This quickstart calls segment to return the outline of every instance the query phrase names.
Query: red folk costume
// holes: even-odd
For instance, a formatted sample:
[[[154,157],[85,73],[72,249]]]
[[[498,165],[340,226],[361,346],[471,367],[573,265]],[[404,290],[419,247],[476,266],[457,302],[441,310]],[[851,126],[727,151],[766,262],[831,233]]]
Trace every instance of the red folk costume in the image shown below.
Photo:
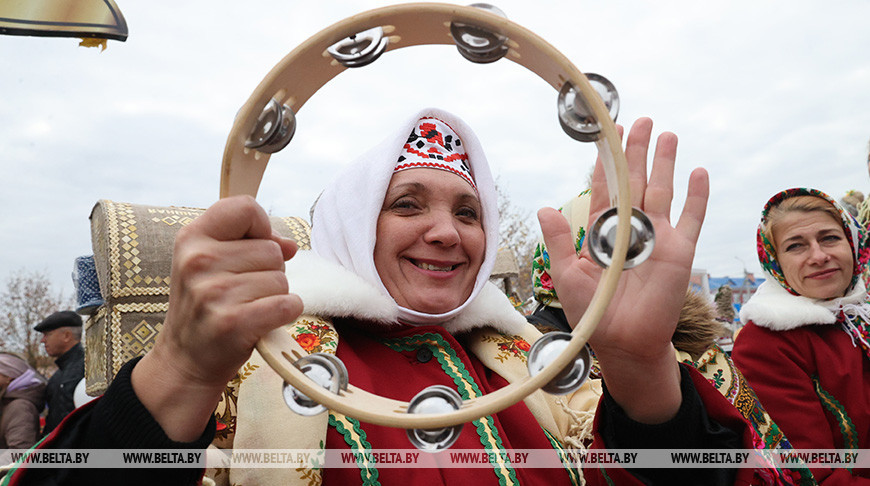
[[[541,334],[529,325],[495,286],[489,283],[464,313],[446,325],[408,326],[395,323],[395,304],[356,276],[310,252],[301,253],[287,264],[289,277],[308,275],[307,280],[294,287],[309,308],[334,307],[342,294],[364,298],[342,303],[344,317],[324,318],[305,316],[286,329],[307,351],[335,353],[347,365],[351,382],[359,388],[406,402],[428,385],[441,384],[457,390],[464,399],[489,393],[527,375],[526,359],[530,344]],[[237,449],[269,448],[273,449],[396,450],[416,452],[403,429],[371,425],[334,412],[303,418],[287,409],[279,392],[282,380],[255,354],[246,366],[250,371],[239,387],[239,403],[233,447]],[[571,397],[555,397],[539,392],[504,411],[466,424],[452,450],[516,449],[560,450],[567,435],[574,433],[576,440],[584,436],[579,427],[590,420],[601,391],[588,385]],[[229,471],[230,484],[305,484],[313,476],[327,484],[448,484],[540,484],[568,484],[579,481],[578,471],[556,468],[518,468],[497,460],[491,468],[379,468],[377,464],[360,464],[358,468],[340,468],[323,470],[263,469],[236,469]],[[330,281],[332,291],[319,294],[320,280]],[[568,406],[579,411],[576,419],[564,411]],[[309,277],[316,267],[317,279]],[[288,434],[289,429],[305,433]]]
[[[870,308],[864,282],[859,278],[867,264],[863,229],[830,197],[817,191],[805,189],[792,189],[778,194],[766,204],[762,219],[764,225],[770,208],[788,197],[810,195],[825,199],[840,211],[846,237],[853,249],[854,261],[854,279],[845,297],[828,300],[814,299],[798,295],[786,281],[772,244],[758,228],[758,254],[768,278],[741,310],[741,320],[747,323],[735,343],[732,357],[756,391],[763,404],[796,449],[870,449],[870,350],[867,337]],[[863,469],[834,469],[821,467],[811,469],[815,479],[823,485],[870,485],[870,471]]]

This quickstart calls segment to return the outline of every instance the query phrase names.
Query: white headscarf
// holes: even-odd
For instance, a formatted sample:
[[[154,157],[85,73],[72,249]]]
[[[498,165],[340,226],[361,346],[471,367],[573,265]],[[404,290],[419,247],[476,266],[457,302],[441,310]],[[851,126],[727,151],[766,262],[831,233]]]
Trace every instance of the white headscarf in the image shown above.
[[[412,116],[391,136],[361,156],[342,172],[321,194],[313,211],[311,237],[312,249],[323,258],[335,262],[354,273],[388,296],[388,291],[381,281],[374,263],[374,252],[377,222],[393,172],[404,145],[415,124],[423,117],[435,117],[447,123],[459,136],[467,153],[483,211],[483,227],[486,238],[485,256],[471,295],[461,306],[442,314],[427,314],[397,305],[399,318],[403,322],[420,325],[441,323],[458,315],[479,293],[488,280],[494,264],[498,243],[498,212],[495,185],[484,152],[472,130],[458,117],[436,108],[427,108]]]

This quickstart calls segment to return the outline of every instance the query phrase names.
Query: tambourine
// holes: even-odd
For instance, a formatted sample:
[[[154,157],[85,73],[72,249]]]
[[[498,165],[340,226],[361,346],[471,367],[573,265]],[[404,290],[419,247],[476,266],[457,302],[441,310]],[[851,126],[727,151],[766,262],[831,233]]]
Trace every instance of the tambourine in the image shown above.
[[[596,144],[604,168],[612,208],[591,225],[587,238],[592,253],[604,270],[587,311],[571,333],[549,333],[534,343],[528,354],[530,376],[487,395],[463,401],[455,391],[443,386],[427,387],[408,403],[373,394],[350,384],[343,364],[333,355],[306,353],[287,332],[279,328],[262,338],[256,346],[263,358],[285,381],[284,397],[292,410],[309,415],[330,409],[364,422],[407,429],[411,441],[422,450],[439,450],[450,446],[462,424],[505,409],[539,389],[560,395],[577,389],[588,375],[589,356],[585,346],[611,299],[623,269],[639,264],[652,250],[653,235],[651,222],[639,211],[631,207],[627,163],[614,122],[619,102],[615,89],[603,76],[582,74],[565,56],[532,32],[505,18],[497,8],[484,4],[465,6],[434,3],[411,3],[375,9],[347,18],[317,33],[283,58],[265,77],[237,115],[225,148],[221,178],[220,197],[247,194],[255,197],[271,153],[281,150],[292,139],[296,124],[295,115],[318,89],[346,69],[370,65],[385,53],[399,48],[433,44],[455,44],[462,57],[476,63],[491,63],[504,58],[526,67],[557,89],[559,123],[571,138]]]

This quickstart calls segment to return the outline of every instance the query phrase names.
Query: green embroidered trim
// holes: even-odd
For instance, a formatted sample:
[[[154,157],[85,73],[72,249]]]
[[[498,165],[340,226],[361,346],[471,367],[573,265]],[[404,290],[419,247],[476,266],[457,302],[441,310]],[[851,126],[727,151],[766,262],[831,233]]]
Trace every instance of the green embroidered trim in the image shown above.
[[[412,351],[426,345],[441,365],[442,369],[448,376],[452,377],[461,397],[465,399],[475,398],[483,395],[481,391],[453,349],[441,336],[435,333],[424,333],[424,334],[384,340],[383,344],[396,351]],[[486,416],[472,422],[475,426],[482,445],[484,449],[499,451],[504,449],[503,444],[491,416]],[[506,486],[518,484],[515,469],[505,462],[499,453],[490,457],[501,486]]]
[[[366,439],[366,434],[361,428],[359,422],[355,419],[336,413],[330,411],[328,423],[344,436],[346,442],[354,452],[370,451],[372,448]],[[376,467],[370,465],[365,459],[363,454],[356,455],[356,460],[360,470],[361,479],[364,486],[380,486],[378,479],[379,473]]]
[[[42,442],[46,440],[48,436],[45,436],[32,446],[27,451],[19,460],[14,463],[12,467],[8,470],[0,483],[0,486],[7,486],[11,480],[13,476],[21,466],[25,459],[29,456],[31,452],[38,448]]]
[[[425,333],[425,334],[393,339],[384,340],[383,344],[397,351],[413,351],[422,345],[426,345],[437,359],[445,373],[452,378],[459,392],[463,399],[475,398],[482,395],[482,393],[454,351],[440,335],[433,333]]]
[[[858,449],[858,441],[857,432],[851,419],[846,412],[845,408],[828,392],[822,388],[818,376],[814,375],[812,379],[815,391],[819,397],[822,404],[834,417],[838,423],[844,440],[844,447],[848,449]]]
[[[615,486],[615,484],[612,479],[608,476],[605,468],[600,468],[601,473],[608,486]]]
[[[569,466],[570,462],[569,458],[566,457],[566,452],[562,444],[555,435],[545,428],[542,427],[543,432],[553,448],[556,450],[564,467],[568,474],[572,485],[577,486],[584,484],[582,472],[575,468]]]
[[[798,471],[800,477],[798,485],[802,486],[818,486],[818,482],[817,482],[809,469],[805,465],[802,467],[794,467],[790,469],[793,471]]]
[[[491,416],[486,416],[472,422],[475,426],[482,445],[486,450],[491,450],[500,452],[504,451],[504,447],[497,430],[494,425],[494,422]],[[500,486],[518,485],[518,480],[516,477],[515,469],[511,467],[509,463],[505,463],[501,454],[495,454],[490,457],[490,463],[497,467],[494,471],[498,477]]]

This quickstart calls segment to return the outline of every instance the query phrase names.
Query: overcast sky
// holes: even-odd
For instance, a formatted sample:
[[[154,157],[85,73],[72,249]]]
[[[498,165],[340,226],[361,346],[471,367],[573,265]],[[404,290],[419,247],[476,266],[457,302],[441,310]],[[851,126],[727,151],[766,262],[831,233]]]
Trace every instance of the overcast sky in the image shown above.
[[[141,0],[116,0],[130,28],[127,42],[110,41],[106,52],[78,46],[77,39],[0,36],[0,166],[4,183],[0,195],[0,280],[18,269],[45,271],[66,296],[74,293],[70,276],[75,256],[92,253],[88,213],[99,198],[143,204],[206,207],[217,199],[222,152],[236,113],[260,81],[282,57],[319,30],[358,12],[395,3],[384,1],[315,1],[251,0],[246,2]],[[623,101],[619,121],[627,125],[641,115],[654,118],[656,132],[672,131],[680,135],[677,178],[678,198],[682,198],[690,169],[701,165],[711,173],[712,195],[694,264],[716,277],[742,275],[744,268],[759,273],[753,236],[762,204],[776,191],[793,186],[814,186],[839,198],[849,189],[870,191],[866,162],[870,130],[870,2],[855,0],[769,2],[742,0],[725,2],[665,1],[505,0],[496,3],[511,19],[533,31],[565,54],[582,71],[603,74],[615,84]],[[463,60],[451,46],[423,46],[391,52],[366,68],[344,72],[322,89],[300,110],[297,136],[286,150],[273,157],[258,199],[273,215],[305,215],[318,192],[341,166],[393,130],[399,121],[423,106],[439,106],[464,118],[478,133],[494,171],[517,205],[532,214],[541,205],[559,205],[581,190],[594,157],[594,150],[563,135],[556,117],[556,92],[533,74],[506,60],[482,67]]]

